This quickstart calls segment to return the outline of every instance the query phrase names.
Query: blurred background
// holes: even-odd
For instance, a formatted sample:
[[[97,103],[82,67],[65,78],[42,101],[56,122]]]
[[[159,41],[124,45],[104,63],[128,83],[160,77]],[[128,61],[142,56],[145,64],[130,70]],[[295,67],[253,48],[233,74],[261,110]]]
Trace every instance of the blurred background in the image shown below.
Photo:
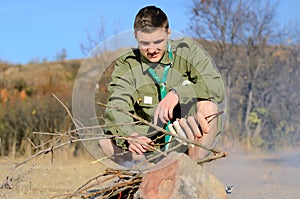
[[[299,69],[300,25],[299,2],[295,0],[276,1],[274,0],[254,1],[230,0],[225,1],[215,0],[186,1],[182,0],[138,1],[61,1],[14,0],[14,1],[0,1],[0,22],[1,26],[0,45],[0,155],[20,156],[34,152],[37,145],[46,147],[51,135],[40,135],[32,132],[65,132],[74,128],[72,121],[63,107],[52,95],[58,96],[67,107],[71,109],[72,88],[78,70],[84,60],[97,45],[112,36],[125,31],[132,30],[134,18],[139,9],[147,5],[155,5],[163,9],[169,17],[171,29],[192,37],[201,43],[215,61],[222,75],[226,88],[226,117],[222,142],[229,147],[233,143],[239,143],[248,150],[256,149],[270,151],[296,147],[300,144],[300,90]],[[110,76],[109,72],[104,74],[97,88],[97,97],[102,101],[107,98],[107,84]],[[79,143],[74,151],[80,150]]]

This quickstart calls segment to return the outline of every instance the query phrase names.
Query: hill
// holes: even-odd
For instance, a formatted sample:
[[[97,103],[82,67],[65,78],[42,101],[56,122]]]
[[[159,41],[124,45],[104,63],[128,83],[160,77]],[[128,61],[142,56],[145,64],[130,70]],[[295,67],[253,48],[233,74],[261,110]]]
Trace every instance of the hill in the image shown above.
[[[225,83],[227,95],[226,106],[227,114],[224,129],[224,134],[227,141],[237,140],[244,144],[248,141],[255,147],[266,149],[273,149],[285,146],[297,146],[300,142],[299,124],[300,102],[300,92],[298,88],[300,83],[298,66],[299,62],[298,48],[292,47],[271,47],[267,52],[273,52],[261,67],[257,76],[252,80],[246,72],[257,65],[247,65],[251,60],[245,56],[246,52],[243,48],[239,49],[245,53],[243,57],[236,57],[232,54],[230,59],[236,59],[234,66],[228,66],[216,49],[216,43],[200,40],[201,44],[213,58],[223,77]],[[27,153],[31,151],[27,138],[33,139],[34,144],[44,143],[48,138],[39,135],[35,135],[31,132],[64,132],[72,127],[72,122],[64,109],[53,96],[53,94],[59,97],[66,106],[71,110],[71,100],[74,81],[81,66],[85,64],[88,60],[64,60],[53,62],[32,63],[24,65],[15,65],[3,62],[0,63],[0,129],[1,143],[0,154],[5,155],[10,154],[14,155]],[[119,51],[102,53],[93,64],[91,68],[85,67],[78,75],[84,75],[86,79],[99,78],[98,84],[92,86],[97,90],[95,98],[104,103],[108,95],[106,86],[109,81],[113,66],[112,60],[125,49]],[[245,130],[246,116],[247,124],[253,135],[247,135]],[[250,96],[251,109],[247,112]],[[98,78],[99,70],[105,69]],[[101,117],[101,110],[97,113]]]

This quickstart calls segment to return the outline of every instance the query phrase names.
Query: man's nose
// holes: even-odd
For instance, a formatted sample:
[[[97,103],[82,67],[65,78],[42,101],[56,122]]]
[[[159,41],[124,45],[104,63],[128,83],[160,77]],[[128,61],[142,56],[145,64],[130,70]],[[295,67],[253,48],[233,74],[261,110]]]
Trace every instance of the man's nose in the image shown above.
[[[151,43],[150,45],[149,43],[148,50],[149,51],[153,52],[156,51],[158,49],[159,49],[160,46],[157,44]]]
[[[149,46],[148,49],[147,49],[149,53],[152,53],[156,51],[158,49],[154,46]]]

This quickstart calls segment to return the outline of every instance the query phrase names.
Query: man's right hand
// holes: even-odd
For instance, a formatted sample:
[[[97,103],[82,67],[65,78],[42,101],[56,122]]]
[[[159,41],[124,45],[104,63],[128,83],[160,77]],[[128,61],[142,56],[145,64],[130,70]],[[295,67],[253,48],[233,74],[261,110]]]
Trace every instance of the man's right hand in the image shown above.
[[[137,155],[141,155],[146,152],[146,151],[150,149],[149,145],[153,144],[153,141],[149,138],[145,137],[147,136],[142,136],[135,132],[131,134],[128,141],[129,145],[129,151]]]

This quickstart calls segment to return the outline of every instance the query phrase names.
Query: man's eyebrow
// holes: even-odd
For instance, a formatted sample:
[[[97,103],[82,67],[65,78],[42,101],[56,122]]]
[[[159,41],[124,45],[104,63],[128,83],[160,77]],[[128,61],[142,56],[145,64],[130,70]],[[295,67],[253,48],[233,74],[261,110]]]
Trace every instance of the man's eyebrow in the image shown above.
[[[139,41],[139,43],[146,44],[150,44],[150,42],[146,41]]]
[[[164,41],[166,39],[160,39],[158,40],[157,40],[153,42],[154,44],[158,44]]]
[[[166,39],[161,39],[153,41],[154,44],[158,44],[164,41]],[[140,41],[138,42],[140,43],[145,44],[149,44],[152,42],[146,41],[142,41],[144,40]]]

